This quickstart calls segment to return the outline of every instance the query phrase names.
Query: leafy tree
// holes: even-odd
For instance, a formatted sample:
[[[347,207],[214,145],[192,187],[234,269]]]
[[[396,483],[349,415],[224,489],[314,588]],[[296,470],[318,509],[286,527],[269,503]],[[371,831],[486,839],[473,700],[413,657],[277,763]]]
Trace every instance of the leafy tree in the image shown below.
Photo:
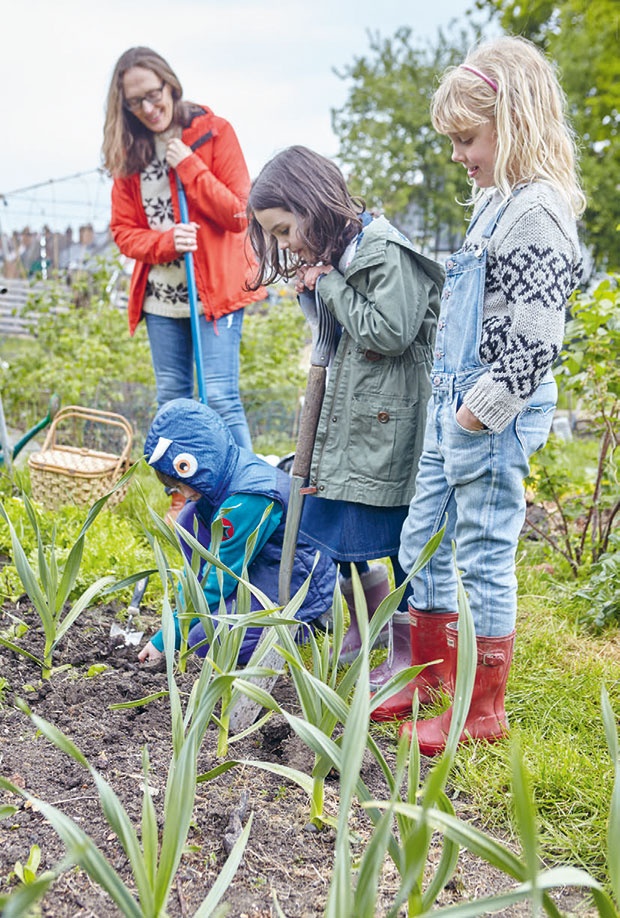
[[[441,227],[457,240],[463,232],[463,210],[454,202],[467,196],[465,176],[449,162],[449,143],[434,134],[427,111],[437,78],[446,66],[458,62],[482,30],[470,17],[468,28],[451,41],[440,31],[436,42],[423,47],[413,47],[410,28],[399,28],[392,39],[369,35],[370,51],[337,74],[352,84],[345,106],[332,112],[332,125],[340,141],[340,161],[349,174],[351,187],[366,198],[368,204],[382,209],[420,244],[432,250],[440,247],[436,238]],[[620,267],[618,236],[620,221],[620,107],[618,100],[620,57],[617,52],[620,17],[617,0],[476,0],[475,9],[512,34],[523,34],[538,44],[557,62],[581,150],[581,165],[588,206],[584,219],[584,237],[591,246],[595,260],[611,271]]]
[[[505,31],[526,36],[543,48],[559,66],[563,88],[567,94],[572,122],[581,145],[581,165],[588,206],[585,216],[585,235],[592,246],[595,259],[615,271],[620,265],[618,231],[620,223],[620,108],[619,100],[620,60],[618,49],[620,14],[617,0],[477,0],[477,9],[489,11]]]
[[[464,231],[464,212],[457,200],[465,200],[468,192],[464,171],[456,168],[450,160],[450,144],[433,130],[429,114],[430,100],[442,70],[461,59],[473,38],[471,33],[462,32],[452,45],[440,31],[436,44],[418,48],[411,43],[412,29],[403,27],[391,38],[381,38],[379,34],[369,34],[370,54],[357,58],[337,74],[344,80],[352,81],[349,97],[341,109],[332,110],[332,126],[340,141],[339,159],[348,175],[351,189],[364,197],[368,206],[380,208],[424,248],[435,252],[440,246],[439,231],[449,234],[442,242],[449,247]]]

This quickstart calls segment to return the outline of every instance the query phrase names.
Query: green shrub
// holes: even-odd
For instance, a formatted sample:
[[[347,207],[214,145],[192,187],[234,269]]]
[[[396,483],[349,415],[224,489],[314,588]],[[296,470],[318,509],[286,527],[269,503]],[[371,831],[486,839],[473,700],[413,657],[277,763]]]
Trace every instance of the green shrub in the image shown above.
[[[58,279],[51,279],[42,290],[33,291],[24,313],[34,318],[34,338],[12,339],[0,347],[0,385],[5,413],[12,427],[27,430],[45,415],[50,394],[57,393],[63,405],[78,404],[121,413],[131,420],[140,438],[145,435],[156,409],[155,384],[146,329],[141,322],[133,338],[129,337],[126,312],[111,305],[110,294],[116,261],[99,259],[93,276],[79,278],[70,286]],[[302,351],[309,338],[306,323],[294,297],[283,287],[272,302],[264,301],[246,309],[240,355],[240,387],[256,450],[284,454],[293,449],[300,395],[307,375],[302,365]]]
[[[600,556],[587,583],[575,594],[586,601],[587,606],[581,615],[581,621],[597,630],[601,630],[613,624],[620,625],[620,533],[613,533],[610,538],[609,551]]]
[[[291,388],[297,390],[305,384],[306,372],[301,365],[301,351],[309,339],[309,332],[302,312],[295,298],[284,288],[279,291],[275,302],[264,301],[246,310],[241,347],[240,385],[244,393],[251,399],[253,394],[272,389]]]
[[[28,346],[9,350],[5,347],[0,368],[0,383],[5,413],[12,426],[27,429],[45,415],[48,398],[54,392],[58,394],[63,405],[81,404],[117,411],[130,399],[125,384],[137,384],[147,389],[149,402],[153,404],[154,382],[148,342],[144,328],[139,330],[133,339],[129,338],[126,314],[110,303],[110,286],[114,263],[99,259],[95,273],[88,281],[81,280],[79,288],[70,287],[58,280],[52,280],[41,290],[32,293],[24,312],[34,318],[34,338],[28,340]]]
[[[255,450],[264,453],[270,452],[283,455],[293,450],[301,395],[305,385],[306,373],[301,360],[304,345],[309,341],[309,332],[303,315],[294,297],[282,287],[275,302],[262,302],[246,310],[241,347],[240,387]]]
[[[578,576],[607,551],[612,532],[620,519],[620,486],[617,473],[617,454],[620,441],[620,297],[619,275],[610,275],[591,292],[578,294],[572,301],[572,317],[567,326],[566,342],[557,376],[564,395],[571,397],[581,418],[580,426],[596,445],[592,460],[582,476],[575,480],[575,468],[567,445],[546,450],[533,463],[533,479],[537,496],[547,515],[546,525],[537,527],[539,533],[553,550],[560,553],[568,562],[574,576]]]

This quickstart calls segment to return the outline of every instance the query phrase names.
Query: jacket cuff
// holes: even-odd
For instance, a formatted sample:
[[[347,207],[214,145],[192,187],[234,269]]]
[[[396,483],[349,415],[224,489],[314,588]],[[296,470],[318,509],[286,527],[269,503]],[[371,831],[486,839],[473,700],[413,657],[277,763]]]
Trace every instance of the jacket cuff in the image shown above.
[[[165,264],[178,258],[182,258],[184,256],[177,251],[174,241],[174,227],[171,227],[162,234],[161,252],[160,250],[161,259],[157,263],[163,263]]]
[[[342,275],[336,268],[335,270],[320,275],[317,281],[316,288],[330,310],[342,325],[342,322],[338,314],[338,307],[342,299],[342,290],[347,286]]]
[[[150,642],[159,652],[163,653],[164,649],[163,633],[161,628],[157,633],[150,638]]]
[[[201,158],[194,152],[180,162],[176,169],[181,180],[184,184],[195,179],[200,174],[209,171],[207,166]]]

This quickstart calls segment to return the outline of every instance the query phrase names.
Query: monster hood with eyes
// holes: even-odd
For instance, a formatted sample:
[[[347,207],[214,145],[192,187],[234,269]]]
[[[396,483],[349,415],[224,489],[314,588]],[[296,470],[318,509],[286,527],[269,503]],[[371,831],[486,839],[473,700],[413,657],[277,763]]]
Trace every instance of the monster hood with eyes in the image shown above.
[[[175,399],[160,407],[145,440],[145,455],[148,463],[157,470],[191,487],[217,507],[230,493],[261,493],[277,498],[279,493],[276,483],[276,470],[247,450],[238,447],[226,425],[213,410],[197,401],[185,399]]]
[[[290,478],[284,472],[237,445],[225,424],[213,410],[194,400],[176,399],[162,406],[153,421],[145,442],[145,457],[152,467],[180,483],[184,482],[202,495],[201,500],[187,502],[177,519],[181,529],[196,533],[198,540],[207,547],[210,542],[210,524],[231,495],[262,495],[283,508],[278,523],[265,542],[255,551],[247,568],[248,580],[262,593],[275,601],[278,595],[280,566],[290,490]],[[301,621],[311,622],[331,608],[337,568],[327,554],[317,554],[316,549],[300,537],[297,543],[290,590],[295,593],[308,581],[304,598],[296,616]],[[261,628],[248,628],[242,639],[239,661],[243,665],[248,661],[261,633]],[[225,596],[226,608],[232,611],[236,599],[236,587]],[[252,609],[264,608],[261,601],[253,592],[250,600]],[[187,559],[191,559],[191,548],[180,535],[180,543]],[[201,642],[205,637],[205,632],[196,625],[198,632],[190,632]],[[197,518],[199,528],[193,529]]]

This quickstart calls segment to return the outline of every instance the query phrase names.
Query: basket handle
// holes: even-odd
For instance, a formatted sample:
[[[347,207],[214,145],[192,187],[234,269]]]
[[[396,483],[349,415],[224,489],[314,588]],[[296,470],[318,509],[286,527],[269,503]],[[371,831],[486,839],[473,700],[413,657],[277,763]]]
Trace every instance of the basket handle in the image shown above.
[[[79,406],[67,406],[59,410],[53,419],[46,437],[43,450],[53,449],[56,445],[56,435],[58,426],[63,422],[72,418],[77,418],[120,428],[125,436],[125,444],[122,450],[116,467],[115,474],[124,471],[128,467],[133,439],[133,430],[128,420],[120,414]]]

